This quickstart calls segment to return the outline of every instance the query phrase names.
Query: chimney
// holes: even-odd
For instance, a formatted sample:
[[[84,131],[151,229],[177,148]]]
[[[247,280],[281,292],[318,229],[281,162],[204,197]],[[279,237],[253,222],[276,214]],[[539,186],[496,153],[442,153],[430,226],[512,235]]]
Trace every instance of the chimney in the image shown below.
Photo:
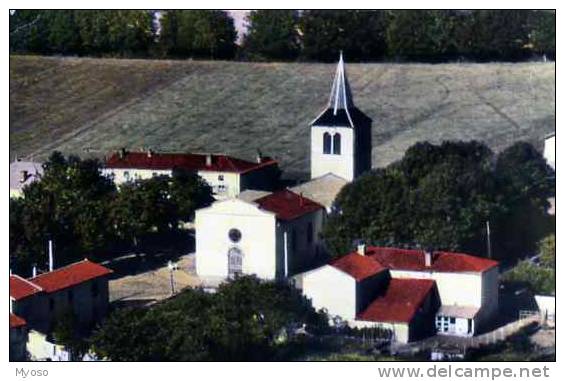
[[[37,267],[34,265],[33,264],[32,271],[32,276],[34,279],[37,275]]]
[[[256,160],[259,165],[260,164],[263,162],[263,157],[262,152],[258,149],[257,150]]]
[[[54,265],[53,248],[53,244],[52,240],[49,240],[48,244],[49,252],[49,271],[53,271]]]
[[[304,193],[300,192],[299,197],[299,203],[300,207],[303,207],[304,205],[304,199],[303,194]]]
[[[19,173],[21,174],[20,183],[24,183],[29,177],[29,174],[27,170],[23,170]]]
[[[433,252],[431,249],[425,249],[424,251],[425,267],[430,267],[432,266]]]
[[[150,158],[151,158],[153,153],[152,149],[148,149],[147,152],[147,157]]]
[[[125,148],[123,147],[118,151],[118,155],[120,159],[122,159],[126,156],[126,152],[127,153]]]
[[[365,243],[359,243],[357,246],[357,253],[360,255],[365,256],[366,254],[366,247]]]
[[[212,166],[212,155],[210,154],[206,154],[206,166],[208,167]]]

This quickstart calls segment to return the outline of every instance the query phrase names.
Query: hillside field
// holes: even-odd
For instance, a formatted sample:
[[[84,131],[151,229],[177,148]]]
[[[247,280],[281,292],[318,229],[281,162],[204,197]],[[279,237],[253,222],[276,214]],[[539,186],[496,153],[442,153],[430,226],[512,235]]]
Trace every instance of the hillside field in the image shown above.
[[[309,124],[326,105],[335,68],[334,64],[272,63],[142,60],[10,56],[10,161],[17,156],[42,160],[53,150],[85,156],[103,156],[121,147],[135,149],[151,147],[156,150],[224,153],[252,159],[257,149],[280,160],[282,168],[289,173],[304,174],[309,172]],[[400,158],[408,147],[418,141],[483,140],[496,152],[519,140],[528,140],[540,147],[544,135],[555,130],[555,63],[494,64],[348,64],[346,68],[356,105],[373,119],[373,166],[383,166]]]

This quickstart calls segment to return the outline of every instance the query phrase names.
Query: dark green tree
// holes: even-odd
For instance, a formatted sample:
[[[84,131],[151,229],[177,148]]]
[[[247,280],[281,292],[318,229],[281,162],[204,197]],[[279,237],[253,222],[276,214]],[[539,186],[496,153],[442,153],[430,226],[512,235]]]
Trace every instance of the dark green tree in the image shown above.
[[[530,11],[530,31],[531,29],[530,39],[533,51],[538,54],[545,54],[550,59],[555,59],[556,47],[555,43],[556,39],[555,35],[556,21],[556,16],[555,11],[539,10],[539,11]]]
[[[457,49],[454,32],[457,19],[456,12],[444,10],[397,10],[389,12],[389,20],[386,35],[386,40],[389,56],[396,59],[411,61],[442,61],[457,54]]]
[[[341,50],[348,61],[376,61],[382,59],[386,51],[385,31],[386,27],[386,17],[384,11],[348,10],[307,10],[302,12],[299,24],[299,28],[302,35],[303,50],[302,54],[305,59],[327,62],[336,61],[339,56]]]
[[[195,210],[208,206],[214,201],[212,189],[205,180],[193,172],[189,172],[177,169],[173,169],[172,179],[169,183],[169,193],[172,201],[175,205],[175,214],[180,222],[188,222],[193,220]]]
[[[237,35],[232,18],[224,11],[196,10],[171,10],[164,13],[162,20],[162,29],[160,42],[165,53],[172,56],[217,59],[230,59],[235,56],[236,48],[235,42]]]
[[[298,11],[292,10],[257,10],[251,12],[247,19],[249,27],[243,43],[244,54],[249,58],[255,60],[294,60],[298,55],[300,50],[298,30]]]
[[[58,10],[49,13],[49,32],[48,37],[49,47],[52,52],[60,54],[76,54],[80,52],[81,48],[81,43],[79,29],[76,20],[75,10]]]

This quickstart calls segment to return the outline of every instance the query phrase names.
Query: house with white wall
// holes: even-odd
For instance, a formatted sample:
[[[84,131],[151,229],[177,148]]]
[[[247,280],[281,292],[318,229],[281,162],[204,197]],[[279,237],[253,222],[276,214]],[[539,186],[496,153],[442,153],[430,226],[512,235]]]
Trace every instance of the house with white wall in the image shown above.
[[[18,159],[10,164],[10,198],[17,198],[23,196],[23,188],[41,179],[44,172],[42,164],[38,162],[24,161]]]
[[[272,189],[278,180],[279,170],[277,161],[270,158],[258,155],[255,162],[248,161],[225,155],[184,153],[158,153],[151,150],[132,152],[122,149],[106,159],[102,173],[112,178],[117,185],[140,179],[148,179],[160,175],[172,176],[175,169],[196,173],[201,177],[211,186],[216,199],[224,199],[236,196],[245,189]]]
[[[254,274],[263,279],[280,279],[308,268],[315,261],[320,249],[320,234],[325,216],[325,210],[323,206],[301,195],[288,190],[283,190],[268,194],[256,193],[259,197],[251,201],[238,198],[232,198],[215,202],[211,206],[197,210],[195,214],[196,246],[196,271],[201,278],[221,280],[241,274]]]
[[[10,293],[10,314],[24,320],[29,331],[27,349],[31,359],[45,359],[45,353],[55,354],[52,349],[58,349],[59,355],[51,360],[66,358],[62,347],[50,341],[50,335],[57,324],[72,314],[79,330],[87,331],[104,318],[108,311],[109,298],[108,281],[112,270],[86,259],[27,279],[16,275],[10,275],[9,283]]]
[[[299,275],[299,283],[305,296],[309,298],[316,309],[326,309],[330,316],[339,317],[353,327],[377,327],[391,329],[397,341],[407,342],[434,331],[439,334],[463,336],[471,336],[484,329],[496,318],[498,307],[498,262],[462,253],[442,252],[376,247],[361,245],[358,250],[330,262],[326,265]],[[381,280],[369,284],[365,280]]]

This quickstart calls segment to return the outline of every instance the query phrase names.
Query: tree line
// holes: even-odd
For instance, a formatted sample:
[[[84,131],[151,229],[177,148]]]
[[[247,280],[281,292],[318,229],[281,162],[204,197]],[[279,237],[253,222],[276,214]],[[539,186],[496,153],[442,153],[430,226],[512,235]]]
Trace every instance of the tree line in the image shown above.
[[[381,61],[438,62],[469,60],[474,61],[518,61],[540,56],[555,59],[555,12],[543,10],[259,10],[250,12],[247,18],[248,30],[239,46],[233,20],[227,12],[216,10],[179,10],[159,11],[127,10],[17,10],[10,18],[10,48],[12,52],[27,53],[122,57],[183,58],[266,61],[335,61],[340,51],[344,52],[348,61],[369,62]]]
[[[324,237],[332,255],[342,255],[352,250],[358,240],[374,245],[412,248],[416,247],[465,252],[485,257],[489,255],[488,228],[490,232],[491,258],[512,261],[529,256],[537,251],[539,241],[555,231],[555,218],[547,213],[549,197],[555,197],[555,173],[538,151],[529,143],[518,142],[496,155],[484,143],[473,142],[445,142],[437,146],[426,142],[418,143],[409,148],[402,159],[384,168],[375,169],[344,187],[336,198],[335,207],[324,228]]]
[[[40,270],[47,270],[47,246],[49,239],[54,242],[56,267],[87,258],[99,261],[109,259],[114,255],[146,249],[148,244],[161,237],[166,241],[177,233],[182,235],[179,229],[182,224],[191,220],[196,209],[209,205],[213,200],[212,191],[209,185],[195,173],[175,170],[172,177],[162,176],[144,180],[138,180],[121,185],[118,191],[111,178],[100,174],[101,163],[94,159],[83,160],[74,156],[66,157],[55,151],[44,164],[44,173],[42,179],[23,188],[24,197],[10,200],[9,236],[10,244],[10,267],[13,272],[28,277],[34,265]]]

